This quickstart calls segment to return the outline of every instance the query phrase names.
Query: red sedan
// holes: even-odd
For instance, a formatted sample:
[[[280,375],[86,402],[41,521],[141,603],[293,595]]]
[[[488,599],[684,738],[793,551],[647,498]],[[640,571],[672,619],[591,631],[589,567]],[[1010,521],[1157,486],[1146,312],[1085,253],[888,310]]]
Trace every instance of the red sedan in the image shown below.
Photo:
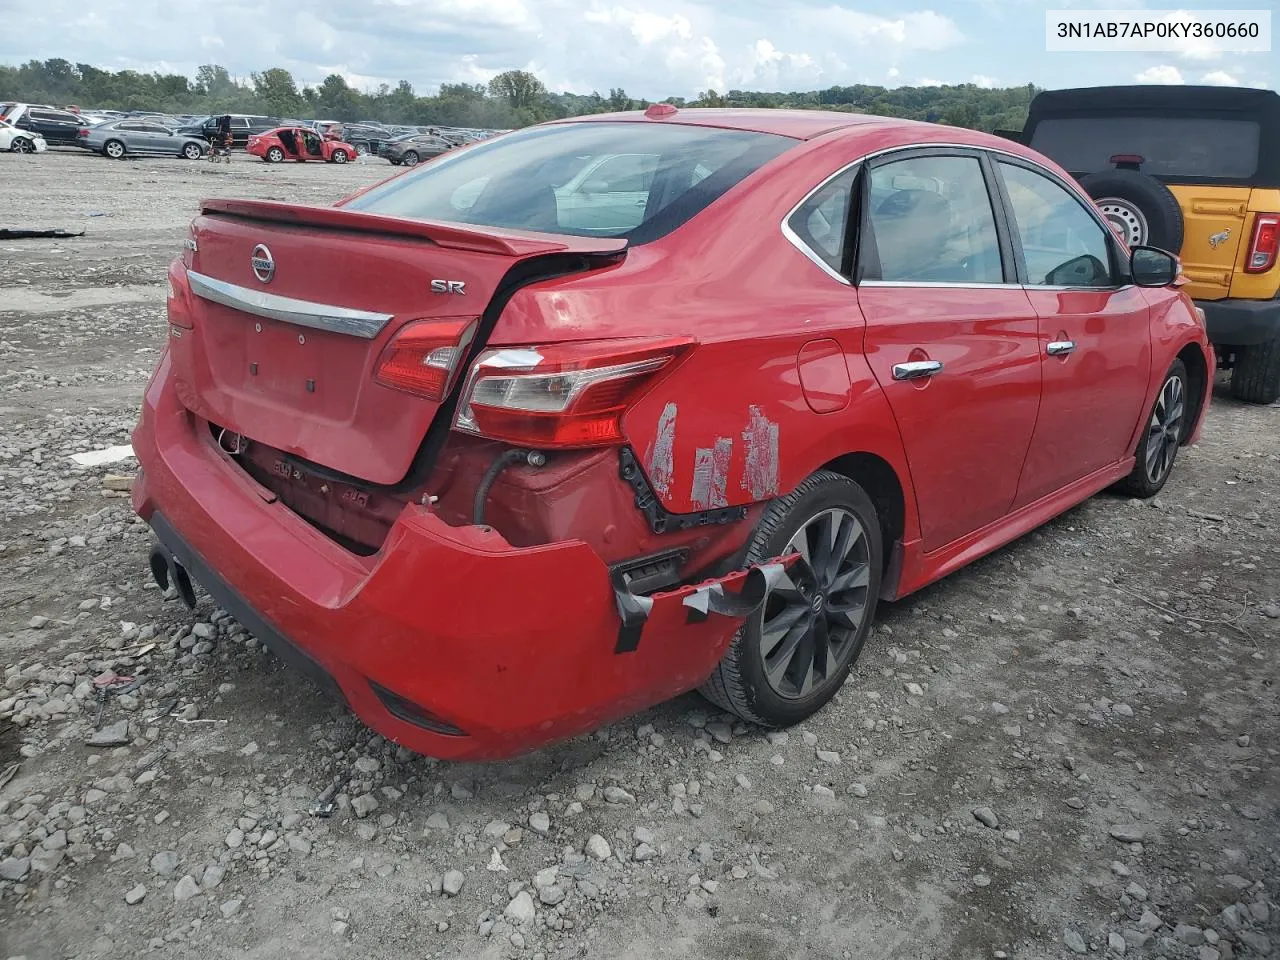
[[[193,579],[282,657],[307,670],[378,732],[417,751],[445,758],[500,758],[572,736],[693,688],[748,721],[783,727],[808,718],[835,694],[858,658],[880,599],[902,598],[1112,486],[1148,498],[1166,484],[1180,447],[1195,441],[1209,400],[1214,357],[1173,255],[1150,247],[1125,248],[1084,193],[1055,164],[1021,145],[966,130],[843,113],[688,110],[659,105],[644,113],[582,118],[523,129],[382,183],[333,207],[237,200],[206,200],[184,253],[170,268],[169,345],[147,389],[133,443],[142,467],[132,502],[158,536],[151,563],[159,583],[193,599]]]
[[[249,154],[263,158],[268,163],[279,163],[289,159],[299,162],[314,160],[344,164],[358,156],[354,147],[339,140],[327,138],[305,127],[282,127],[249,137],[246,148]]]

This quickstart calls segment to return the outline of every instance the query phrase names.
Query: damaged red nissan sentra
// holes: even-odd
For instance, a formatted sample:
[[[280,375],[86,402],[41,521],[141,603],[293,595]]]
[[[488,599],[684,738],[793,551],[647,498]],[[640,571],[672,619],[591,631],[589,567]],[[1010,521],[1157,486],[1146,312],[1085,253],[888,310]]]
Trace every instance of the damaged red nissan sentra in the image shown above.
[[[750,722],[789,726],[818,710],[844,682],[870,628],[877,602],[918,590],[1113,484],[1147,497],[1165,485],[1180,445],[1195,441],[1209,397],[1214,360],[1198,312],[1182,292],[1176,258],[1153,248],[1125,249],[1078,187],[1054,164],[1025,147],[971,131],[872,117],[817,112],[680,110],[661,104],[643,113],[583,118],[529,128],[449,154],[330,207],[236,200],[207,200],[169,274],[168,347],[147,389],[134,444],[142,469],[132,500],[159,540],[150,560],[157,579],[192,603],[192,577],[282,658],[306,670],[385,737],[437,758],[501,758],[569,737],[694,688]]]

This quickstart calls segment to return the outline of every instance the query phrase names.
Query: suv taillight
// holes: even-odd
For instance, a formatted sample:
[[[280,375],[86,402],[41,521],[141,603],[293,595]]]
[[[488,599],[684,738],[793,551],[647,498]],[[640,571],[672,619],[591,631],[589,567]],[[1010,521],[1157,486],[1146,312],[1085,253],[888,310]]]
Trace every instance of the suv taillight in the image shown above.
[[[444,399],[453,383],[461,359],[466,353],[476,331],[477,321],[471,318],[460,320],[425,320],[409,324],[394,337],[382,355],[374,379],[386,386],[439,402]]]
[[[1257,214],[1255,220],[1252,237],[1248,248],[1244,271],[1248,273],[1264,273],[1271,269],[1277,261],[1277,253],[1280,248],[1280,214]]]
[[[488,350],[473,366],[455,424],[459,430],[518,445],[546,448],[579,448],[622,443],[622,416],[645,388],[693,344],[687,337],[658,340],[610,340]]]

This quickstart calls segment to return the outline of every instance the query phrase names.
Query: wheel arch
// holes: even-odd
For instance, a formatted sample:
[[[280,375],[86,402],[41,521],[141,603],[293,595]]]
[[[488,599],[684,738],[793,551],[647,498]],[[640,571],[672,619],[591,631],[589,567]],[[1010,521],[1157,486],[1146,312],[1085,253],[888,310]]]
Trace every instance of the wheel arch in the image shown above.
[[[1198,343],[1192,342],[1182,346],[1175,358],[1183,362],[1188,374],[1188,391],[1189,415],[1185,416],[1181,442],[1186,443],[1196,436],[1206,404],[1208,392],[1211,387],[1211,374],[1204,351]]]
[[[842,475],[855,482],[864,489],[875,507],[880,522],[886,573],[891,566],[896,544],[903,539],[906,522],[906,499],[904,487],[896,471],[888,461],[876,454],[865,452],[850,452],[842,455],[824,464],[822,468]]]

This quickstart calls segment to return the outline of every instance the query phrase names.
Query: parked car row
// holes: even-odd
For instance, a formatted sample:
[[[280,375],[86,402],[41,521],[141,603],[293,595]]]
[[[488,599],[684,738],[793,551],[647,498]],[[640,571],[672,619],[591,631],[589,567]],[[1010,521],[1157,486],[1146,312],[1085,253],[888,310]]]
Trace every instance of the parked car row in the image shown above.
[[[41,152],[50,146],[80,146],[116,159],[128,156],[176,156],[195,160],[207,154],[217,135],[220,115],[169,115],[144,111],[90,111],[75,107],[59,108],[27,103],[0,103],[0,120],[13,131],[0,140],[0,148],[23,152]],[[342,164],[363,155],[382,156],[394,165],[411,166],[444,153],[452,147],[472,143],[504,131],[418,126],[390,126],[372,121],[346,122],[326,120],[308,121],[259,115],[231,114],[232,149],[242,149],[269,162],[320,160]]]

